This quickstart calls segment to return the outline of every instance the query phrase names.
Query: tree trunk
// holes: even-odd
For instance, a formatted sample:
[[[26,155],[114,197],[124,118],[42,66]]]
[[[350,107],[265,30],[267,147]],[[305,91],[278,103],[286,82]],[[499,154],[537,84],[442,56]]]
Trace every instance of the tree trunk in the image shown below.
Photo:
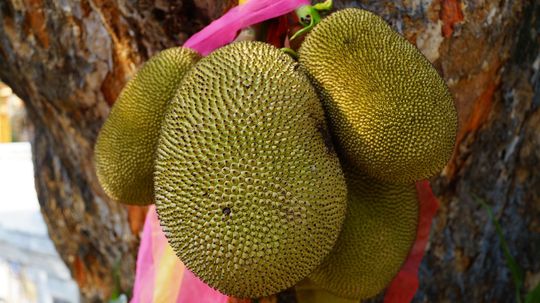
[[[514,287],[495,232],[486,212],[475,200],[475,196],[492,206],[501,223],[512,253],[526,271],[526,287],[530,288],[540,281],[540,110],[540,40],[540,4],[533,0],[484,1],[480,0],[431,0],[347,1],[335,1],[338,8],[355,5],[377,12],[421,50],[445,78],[455,98],[459,114],[460,129],[455,154],[445,171],[433,183],[442,206],[434,223],[431,243],[420,271],[420,288],[415,300],[419,302],[515,302]],[[132,287],[139,232],[145,212],[144,208],[122,206],[107,198],[97,182],[93,166],[92,151],[96,136],[121,88],[142,62],[161,49],[182,44],[185,39],[235,4],[235,0],[115,0],[5,0],[0,2],[0,78],[24,100],[34,129],[33,146],[38,196],[53,241],[80,286],[85,301],[103,301],[110,297],[117,264],[122,291],[127,292]]]

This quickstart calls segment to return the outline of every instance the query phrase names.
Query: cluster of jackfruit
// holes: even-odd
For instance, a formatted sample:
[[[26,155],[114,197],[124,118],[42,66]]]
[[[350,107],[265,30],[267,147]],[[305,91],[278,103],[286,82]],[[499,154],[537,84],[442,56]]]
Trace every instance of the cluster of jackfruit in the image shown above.
[[[95,148],[96,173],[105,192],[115,199],[128,204],[147,204],[155,202],[163,230],[177,255],[200,279],[223,293],[242,298],[267,296],[293,286],[307,277],[317,285],[339,296],[356,299],[371,297],[384,289],[401,267],[416,236],[418,208],[414,182],[433,175],[445,165],[452,151],[457,125],[457,118],[452,99],[442,79],[417,49],[396,33],[380,18],[364,10],[346,9],[328,16],[310,32],[300,48],[298,63],[279,49],[263,42],[238,42],[223,47],[203,58],[183,47],[166,50],[149,60],[123,90],[100,133]]]
[[[418,208],[414,182],[434,175],[444,167],[452,154],[457,128],[457,115],[452,98],[443,80],[419,50],[390,28],[383,19],[367,11],[358,9],[345,9],[331,15],[321,21],[308,35],[299,50],[299,61],[306,70],[318,92],[330,121],[330,125],[346,176],[348,191],[348,212],[339,238],[333,250],[318,269],[309,278],[316,284],[337,295],[354,299],[369,298],[382,291],[398,272],[406,258],[416,235]]]

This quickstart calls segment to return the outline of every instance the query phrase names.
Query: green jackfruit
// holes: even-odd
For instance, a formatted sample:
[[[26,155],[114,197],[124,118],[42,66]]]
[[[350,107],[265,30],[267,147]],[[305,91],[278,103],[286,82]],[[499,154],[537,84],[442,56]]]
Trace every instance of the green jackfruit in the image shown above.
[[[298,70],[299,65],[278,49],[262,42],[238,42],[221,48],[202,59],[186,76],[166,114],[158,145],[155,178],[156,204],[161,224],[170,244],[184,264],[202,280],[223,293],[237,297],[260,297],[273,294],[292,286],[305,277],[319,265],[335,243],[344,219],[346,208],[346,186],[339,162],[328,137],[323,110],[316,93],[305,74]]]
[[[95,166],[98,179],[104,190],[112,198],[122,203],[143,205],[154,203],[153,184],[153,177],[155,153],[159,131],[166,107],[178,87],[181,80],[185,74],[200,57],[196,52],[186,48],[175,47],[162,51],[146,62],[122,90],[99,134],[95,147]]]
[[[337,146],[351,164],[370,175],[384,181],[396,183],[409,183],[432,176],[444,167],[452,154],[457,128],[457,116],[453,100],[443,80],[425,57],[411,43],[395,32],[379,17],[367,11],[358,9],[346,9],[334,13],[326,18],[309,33],[299,50],[299,61],[306,68],[321,96],[330,120],[330,126],[337,139]]]
[[[407,256],[416,237],[418,218],[418,205],[415,185],[384,183],[366,176],[349,166],[344,168],[348,189],[348,210],[342,231],[334,248],[319,268],[309,276],[316,284],[339,296],[354,299],[362,299],[372,297],[384,289],[398,272]]]

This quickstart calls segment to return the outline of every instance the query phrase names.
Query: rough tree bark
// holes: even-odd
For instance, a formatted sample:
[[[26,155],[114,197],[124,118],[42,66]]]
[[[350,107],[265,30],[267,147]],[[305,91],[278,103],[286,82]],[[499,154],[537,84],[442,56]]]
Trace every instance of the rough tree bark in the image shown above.
[[[459,113],[460,129],[454,157],[442,175],[432,180],[442,206],[434,223],[431,243],[420,271],[421,285],[415,302],[514,302],[513,287],[494,229],[485,212],[472,197],[477,196],[491,205],[502,224],[512,252],[526,271],[526,288],[530,288],[540,281],[540,110],[540,37],[540,4],[534,0],[423,0],[353,1],[343,0],[336,3],[337,7],[360,6],[380,14],[397,30],[418,46],[445,78],[455,98]],[[144,209],[122,206],[107,198],[97,183],[92,163],[92,148],[99,129],[122,86],[144,60],[161,49],[181,44],[190,35],[235,4],[235,0],[114,0],[0,0],[0,78],[24,100],[34,128],[33,146],[38,196],[53,241],[80,286],[85,301],[105,301],[112,291],[113,268],[119,263],[122,290],[128,292],[133,282],[135,258]]]

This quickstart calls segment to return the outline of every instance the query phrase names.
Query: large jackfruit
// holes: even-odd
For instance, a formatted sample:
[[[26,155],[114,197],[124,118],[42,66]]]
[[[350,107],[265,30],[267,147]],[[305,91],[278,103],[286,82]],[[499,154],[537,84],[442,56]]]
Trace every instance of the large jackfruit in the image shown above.
[[[144,64],[132,79],[126,84],[114,105],[98,136],[95,148],[95,164],[98,180],[107,194],[117,201],[130,204],[150,204],[154,203],[153,190],[153,177],[155,153],[159,131],[166,107],[178,87],[181,80],[185,74],[200,57],[196,52],[186,48],[175,47],[163,51],[157,54]]]
[[[161,224],[170,244],[186,266],[205,282],[223,293],[237,297],[260,297],[275,293],[292,286],[305,277],[321,262],[334,245],[345,216],[346,206],[346,186],[339,162],[327,134],[323,109],[307,76],[298,70],[299,65],[278,49],[262,42],[238,42],[221,48],[202,59],[186,76],[166,114],[158,145],[155,179],[156,204]]]
[[[309,277],[318,285],[337,295],[353,299],[362,299],[371,297],[379,293],[393,278],[397,274],[406,258],[415,239],[418,221],[418,205],[415,185],[393,184],[384,183],[366,176],[350,166],[344,168],[348,189],[348,212],[340,235],[334,248],[319,268],[318,267]]]
[[[379,17],[367,11],[358,9],[345,9],[328,16],[309,33],[299,51],[299,61],[307,70],[320,93],[339,147],[350,162],[373,177],[389,182],[409,183],[432,176],[444,167],[452,153],[457,129],[457,116],[452,98],[443,80],[425,57],[410,43],[394,31]]]

